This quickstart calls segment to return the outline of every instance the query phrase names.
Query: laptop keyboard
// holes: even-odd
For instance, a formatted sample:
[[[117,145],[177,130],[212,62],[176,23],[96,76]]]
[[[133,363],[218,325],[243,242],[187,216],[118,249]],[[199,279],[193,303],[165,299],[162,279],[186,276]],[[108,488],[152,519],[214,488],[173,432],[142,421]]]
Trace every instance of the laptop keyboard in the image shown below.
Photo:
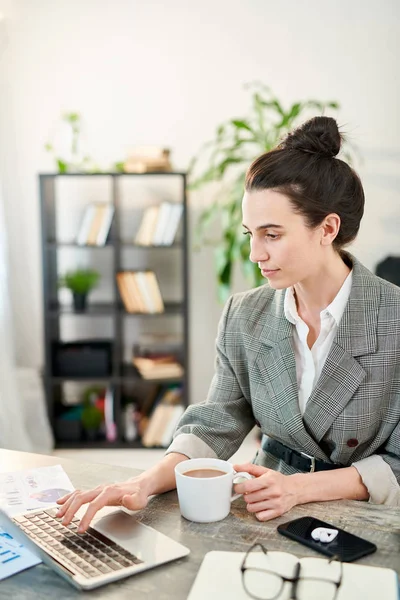
[[[13,520],[31,540],[40,546],[69,570],[75,574],[79,574],[86,578],[90,578],[116,571],[139,564],[143,562],[131,553],[97,531],[90,527],[85,534],[77,534],[78,525],[80,520],[76,516],[68,526],[62,525],[60,519],[56,519],[55,515],[58,509],[51,509],[38,513],[30,513],[14,517]]]

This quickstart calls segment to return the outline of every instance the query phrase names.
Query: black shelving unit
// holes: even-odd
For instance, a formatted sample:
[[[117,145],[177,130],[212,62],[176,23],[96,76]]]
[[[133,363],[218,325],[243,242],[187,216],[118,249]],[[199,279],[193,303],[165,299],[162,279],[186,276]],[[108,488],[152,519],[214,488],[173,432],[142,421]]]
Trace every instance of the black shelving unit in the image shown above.
[[[44,365],[43,374],[48,415],[52,428],[55,433],[56,407],[62,397],[62,385],[69,381],[80,382],[88,381],[106,385],[111,384],[114,396],[114,417],[117,427],[117,438],[113,443],[106,440],[93,440],[61,441],[55,436],[57,448],[136,448],[141,447],[140,441],[126,442],[123,437],[122,408],[121,402],[123,389],[126,384],[133,384],[140,379],[131,364],[123,364],[124,324],[127,319],[157,319],[161,317],[176,316],[182,318],[182,330],[183,334],[181,354],[183,359],[184,375],[179,381],[183,388],[182,402],[186,407],[189,403],[189,364],[188,235],[186,183],[186,174],[182,172],[153,172],[144,174],[100,173],[96,174],[76,173],[67,174],[49,173],[39,174],[42,233],[41,237],[43,280]],[[120,227],[122,212],[120,201],[120,178],[135,177],[146,178],[147,176],[178,177],[181,181],[181,200],[183,205],[182,220],[182,235],[179,241],[169,246],[142,246],[121,238]],[[111,199],[115,210],[107,243],[103,246],[82,246],[73,241],[60,241],[57,236],[56,212],[57,208],[57,179],[71,177],[92,178],[101,176],[111,178]],[[121,252],[126,249],[146,251],[146,256],[154,252],[167,252],[174,250],[181,253],[180,259],[182,266],[181,281],[182,297],[179,302],[164,302],[166,310],[162,313],[150,314],[139,314],[126,312],[120,298],[117,285],[116,274],[123,270]],[[112,319],[113,337],[112,373],[106,377],[59,377],[54,374],[52,368],[52,346],[54,342],[63,341],[60,336],[60,321],[67,315],[79,319],[86,319],[106,317]],[[92,251],[113,253],[112,271],[108,274],[114,286],[114,301],[89,304],[86,311],[78,312],[71,306],[60,305],[58,299],[58,262],[59,252],[64,248],[72,249],[77,253],[84,252],[87,247]],[[171,384],[173,380],[152,380],[147,383]],[[143,269],[147,266],[144,258]],[[171,260],[175,259],[171,253]]]

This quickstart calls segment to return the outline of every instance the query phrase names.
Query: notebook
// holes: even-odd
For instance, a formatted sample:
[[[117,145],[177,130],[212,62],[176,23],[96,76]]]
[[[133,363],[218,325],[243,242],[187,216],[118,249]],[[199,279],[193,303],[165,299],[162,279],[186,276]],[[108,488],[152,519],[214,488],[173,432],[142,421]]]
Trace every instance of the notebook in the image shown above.
[[[241,552],[229,552],[213,551],[206,554],[187,600],[203,600],[207,598],[218,598],[218,600],[249,600],[249,596],[245,591],[242,584],[241,566],[245,553]],[[380,598],[386,600],[398,600],[398,583],[396,571],[390,569],[374,567],[357,564],[343,563],[343,576],[336,600],[376,600]],[[301,575],[322,577],[328,570],[337,568],[338,572],[340,567],[339,563],[329,565],[329,559],[309,557],[300,559],[289,553],[268,551],[268,553],[277,571],[292,577],[294,563],[298,560],[301,564]],[[275,600],[286,600],[291,597],[291,584],[287,582]],[[307,596],[307,600],[321,600],[321,589],[316,585]],[[252,566],[262,568],[264,556],[261,552],[257,552],[253,558]]]

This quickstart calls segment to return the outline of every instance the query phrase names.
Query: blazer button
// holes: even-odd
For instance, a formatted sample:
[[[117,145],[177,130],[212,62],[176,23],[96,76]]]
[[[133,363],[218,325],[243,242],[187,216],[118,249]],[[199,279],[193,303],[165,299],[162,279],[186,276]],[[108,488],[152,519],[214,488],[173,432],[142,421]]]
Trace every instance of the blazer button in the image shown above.
[[[351,448],[354,447],[356,447],[358,444],[359,443],[357,439],[353,438],[352,438],[347,441],[347,446]]]
[[[257,420],[255,420],[256,425],[261,428],[260,422]]]

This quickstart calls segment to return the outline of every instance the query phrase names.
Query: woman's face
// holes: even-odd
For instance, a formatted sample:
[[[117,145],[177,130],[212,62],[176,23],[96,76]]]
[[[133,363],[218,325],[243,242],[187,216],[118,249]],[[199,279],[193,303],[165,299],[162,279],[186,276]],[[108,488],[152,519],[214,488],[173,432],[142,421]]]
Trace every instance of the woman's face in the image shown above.
[[[270,286],[275,289],[282,289],[292,286],[297,283],[306,281],[317,274],[323,263],[322,228],[318,227],[314,229],[307,227],[303,216],[296,213],[287,196],[272,190],[245,192],[242,205],[244,231],[250,236],[250,260],[258,264],[263,276],[268,279]]]

